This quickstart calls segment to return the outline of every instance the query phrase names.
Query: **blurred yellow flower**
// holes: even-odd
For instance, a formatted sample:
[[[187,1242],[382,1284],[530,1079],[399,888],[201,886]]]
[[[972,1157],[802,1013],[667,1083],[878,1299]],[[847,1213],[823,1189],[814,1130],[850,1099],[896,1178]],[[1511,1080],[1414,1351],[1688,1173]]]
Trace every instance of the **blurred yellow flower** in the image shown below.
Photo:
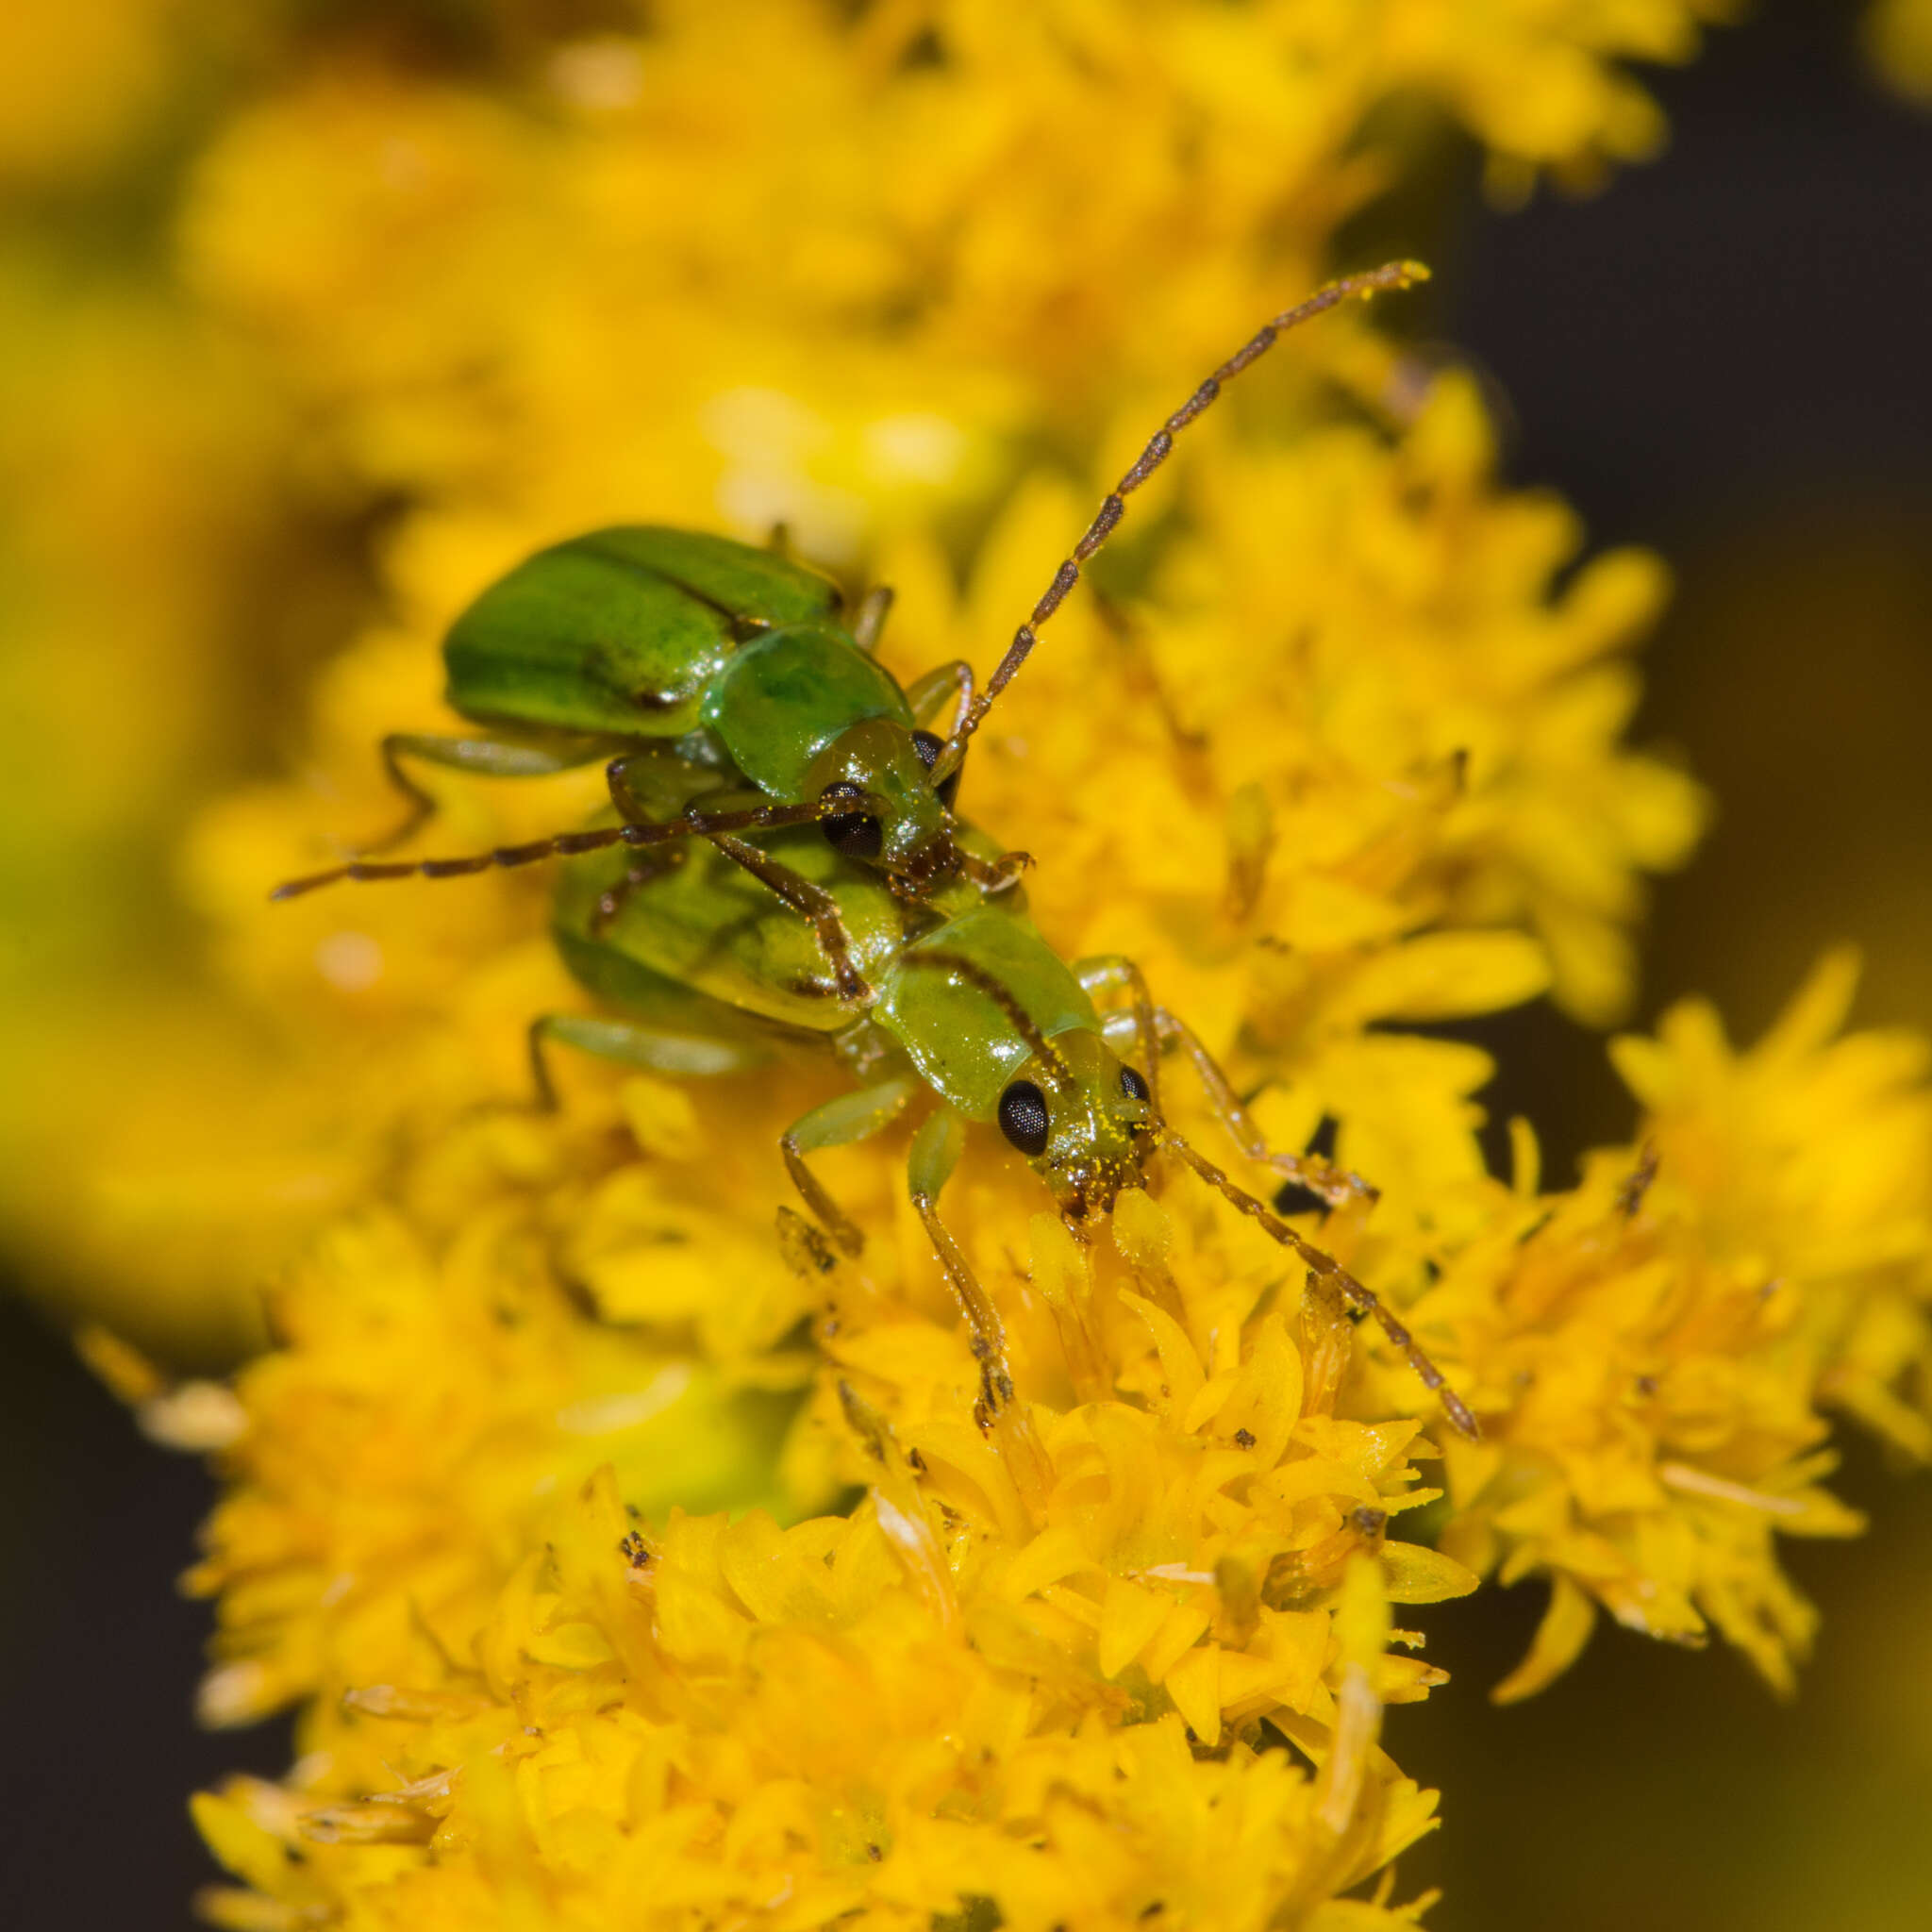
[[[1902,93],[1920,104],[1932,104],[1932,6],[1925,0],[1874,0],[1866,12],[1862,25],[1867,54],[1883,77]]]
[[[181,83],[185,8],[180,0],[78,0],[55,11],[25,4],[0,11],[0,183],[45,190],[85,178],[121,159]]]
[[[728,10],[677,0],[635,36],[566,41],[510,90],[431,82],[350,53],[238,119],[203,158],[182,216],[186,259],[208,299],[265,330],[295,382],[330,404],[339,454],[377,479],[430,491],[441,507],[520,509],[543,529],[577,527],[620,502],[635,512],[718,510],[743,528],[774,514],[720,465],[718,400],[737,391],[773,394],[822,446],[802,501],[782,505],[809,547],[837,557],[886,517],[923,521],[863,459],[889,456],[902,414],[981,435],[1077,425],[1127,378],[1208,363],[1229,330],[1312,275],[1334,225],[1399,168],[1407,150],[1401,117],[1370,118],[1392,98],[1441,99],[1511,169],[1578,169],[1647,152],[1657,133],[1655,110],[1614,60],[1684,58],[1719,4],[1519,0],[1473,18],[1442,0],[1265,0],[1232,9],[1211,0],[1101,8],[1067,0],[1015,15],[984,0],[899,0],[847,11],[805,0],[765,0]],[[840,431],[856,419],[886,426],[853,442]]]

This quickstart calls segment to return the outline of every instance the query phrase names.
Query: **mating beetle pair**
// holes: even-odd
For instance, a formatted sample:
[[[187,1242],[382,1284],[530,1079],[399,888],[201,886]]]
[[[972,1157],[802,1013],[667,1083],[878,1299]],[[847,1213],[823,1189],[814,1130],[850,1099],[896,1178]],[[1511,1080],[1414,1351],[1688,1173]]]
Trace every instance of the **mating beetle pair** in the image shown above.
[[[965,665],[945,665],[904,692],[870,654],[890,600],[868,598],[851,630],[839,623],[840,591],[827,579],[785,558],[723,538],[646,525],[592,532],[539,553],[488,589],[456,621],[443,646],[452,708],[491,727],[485,737],[391,736],[382,747],[389,773],[415,808],[388,843],[408,836],[433,808],[402,762],[415,758],[489,776],[541,776],[603,758],[619,827],[544,840],[458,859],[391,862],[363,858],[284,884],[275,896],[289,897],[338,881],[450,876],[626,842],[635,846],[723,837],[732,857],[818,928],[843,991],[857,991],[848,941],[818,889],[737,835],[816,824],[835,853],[875,869],[900,894],[917,901],[962,874],[989,891],[1009,884],[1024,861],[1018,854],[989,861],[958,843],[951,808],[958,774],[933,779],[943,741],[923,725],[953,691],[971,692]],[[650,818],[645,799],[662,800],[665,772],[677,774],[669,817]]]
[[[416,808],[399,839],[432,808],[400,760],[413,758],[494,776],[546,774],[604,758],[616,823],[454,859],[355,860],[278,887],[282,898],[343,880],[443,877],[624,847],[625,863],[568,871],[559,891],[555,936],[575,974],[630,1019],[548,1016],[531,1029],[540,1089],[545,1040],[678,1074],[723,1073],[814,1041],[829,1047],[862,1085],[809,1112],[783,1137],[787,1164],[801,1195],[834,1241],[856,1254],[860,1235],[809,1171],[803,1156],[880,1131],[924,1089],[940,1103],[914,1136],[909,1175],[914,1202],[972,1327],[993,1410],[1006,1399],[998,1317],[936,1211],[966,1121],[994,1122],[1047,1183],[1067,1224],[1084,1236],[1123,1188],[1143,1186],[1151,1156],[1165,1148],[1295,1254],[1359,1312],[1374,1312],[1465,1433],[1476,1433],[1470,1413],[1376,1297],[1171,1131],[1158,1107],[1158,1056],[1181,1045],[1244,1153],[1332,1200],[1364,1190],[1318,1160],[1268,1153],[1220,1070],[1183,1023],[1156,1006],[1132,963],[1111,958],[1070,967],[1054,954],[1009,891],[1026,861],[974,834],[951,809],[966,744],[1174,438],[1287,329],[1349,298],[1408,286],[1426,272],[1398,263],[1338,281],[1270,322],[1171,415],[1104,502],[979,692],[966,664],[942,665],[903,692],[870,655],[889,601],[875,592],[845,629],[833,586],[785,558],[721,539],[650,527],[609,529],[542,551],[487,591],[455,624],[444,645],[451,704],[490,736],[386,740],[385,762]],[[948,739],[927,728],[950,694],[959,708]],[[1102,1019],[1091,993],[1126,993],[1128,1008]]]

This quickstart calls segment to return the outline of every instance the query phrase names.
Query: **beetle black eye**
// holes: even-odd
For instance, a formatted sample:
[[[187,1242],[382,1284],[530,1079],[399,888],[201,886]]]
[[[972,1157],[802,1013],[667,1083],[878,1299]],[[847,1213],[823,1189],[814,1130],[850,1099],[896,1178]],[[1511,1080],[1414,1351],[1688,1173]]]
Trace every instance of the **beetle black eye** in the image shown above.
[[[1040,1088],[1030,1081],[1017,1080],[1008,1086],[1000,1096],[997,1117],[1001,1131],[1014,1147],[1029,1157],[1038,1157],[1046,1150],[1049,1133],[1049,1120],[1044,1097]]]
[[[912,743],[928,771],[935,765],[945,742],[935,734],[923,728],[912,733]],[[954,810],[962,767],[957,767],[936,789],[936,795],[948,811]]]
[[[837,813],[821,821],[822,830],[828,843],[842,857],[860,860],[877,858],[883,848],[883,830],[879,819],[868,813]],[[865,797],[863,788],[849,781],[840,781],[825,788],[822,798]]]
[[[1147,1082],[1139,1071],[1130,1065],[1123,1064],[1120,1076],[1120,1084],[1124,1094],[1136,1101],[1145,1102],[1150,1099],[1150,1091]]]

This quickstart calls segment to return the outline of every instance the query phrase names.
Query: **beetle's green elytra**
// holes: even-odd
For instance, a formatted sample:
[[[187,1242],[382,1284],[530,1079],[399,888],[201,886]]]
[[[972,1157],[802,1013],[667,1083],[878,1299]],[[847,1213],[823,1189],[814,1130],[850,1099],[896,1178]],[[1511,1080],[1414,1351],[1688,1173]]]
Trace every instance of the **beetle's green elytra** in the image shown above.
[[[456,620],[445,639],[446,700],[458,713],[480,723],[630,738],[673,739],[694,730],[714,683],[742,643],[774,627],[835,618],[842,598],[831,581],[781,557],[722,538],[656,526],[619,526],[577,537],[537,553],[485,590]]]
[[[971,907],[933,932],[907,946],[889,979],[881,986],[876,1020],[898,1039],[927,1087],[968,1120],[989,1123],[996,1118],[1000,1094],[1032,1052],[1030,1041],[1008,1020],[1004,1026],[991,1023],[984,984],[990,979],[1020,1005],[1041,1036],[1050,1040],[1070,1032],[1097,1032],[1101,1024],[1091,999],[1030,921],[1010,913],[1002,903]],[[963,976],[960,961],[971,962],[975,977]]]

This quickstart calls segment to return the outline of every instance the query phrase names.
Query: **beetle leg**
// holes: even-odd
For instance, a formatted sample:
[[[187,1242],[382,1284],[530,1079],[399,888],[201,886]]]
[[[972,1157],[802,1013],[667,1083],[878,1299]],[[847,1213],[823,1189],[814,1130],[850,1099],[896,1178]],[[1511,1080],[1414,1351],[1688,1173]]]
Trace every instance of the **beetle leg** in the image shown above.
[[[620,818],[626,823],[653,823],[691,809],[693,772],[690,762],[658,746],[627,751],[608,759],[605,771],[606,785],[612,804]],[[656,774],[657,785],[646,783]]]
[[[852,626],[852,635],[859,649],[869,655],[874,651],[894,600],[894,593],[891,586],[877,585],[866,591],[856,611]]]
[[[906,1074],[835,1097],[803,1116],[781,1138],[781,1150],[793,1185],[814,1217],[844,1254],[856,1257],[863,1249],[863,1234],[807,1166],[803,1157],[808,1152],[851,1144],[881,1131],[898,1116],[917,1090],[917,1081]]]
[[[907,687],[907,700],[916,722],[924,726],[938,715],[949,697],[953,698],[955,727],[970,708],[974,694],[974,675],[969,662],[958,658],[926,671]],[[990,862],[959,847],[957,858],[960,873],[989,894],[1008,890],[1034,862],[1029,852],[1009,850]]]
[[[925,724],[938,713],[950,694],[954,699],[957,718],[970,706],[974,692],[974,675],[970,663],[957,658],[920,674],[906,689],[907,701],[916,723]]]
[[[731,1041],[655,1028],[639,1023],[569,1014],[555,1014],[539,1017],[528,1028],[528,1053],[537,1109],[554,1113],[560,1106],[544,1050],[548,1042],[560,1042],[595,1057],[647,1070],[686,1077],[716,1076],[746,1071],[767,1062],[771,1056],[763,1046],[751,1041]]]
[[[908,1174],[911,1200],[968,1325],[971,1350],[980,1371],[980,1395],[974,1406],[974,1420],[998,1449],[1024,1506],[1037,1524],[1044,1523],[1053,1478],[1053,1466],[1034,1430],[1027,1409],[1016,1400],[1003,1323],[958,1245],[939,1217],[936,1199],[958,1161],[964,1141],[964,1121],[951,1107],[941,1107],[921,1124],[910,1151]]]
[[[986,861],[961,849],[958,854],[959,868],[963,875],[989,894],[1006,891],[1012,887],[1035,862],[1030,853],[1016,851],[1004,852],[996,860]]]
[[[590,936],[601,939],[634,891],[682,868],[689,858],[689,845],[668,845],[636,858],[616,881],[601,894],[589,918]]]
[[[968,1324],[974,1357],[998,1375],[998,1383],[990,1392],[1002,1401],[1011,1398],[1011,1385],[1006,1371],[1004,1328],[996,1310],[956,1241],[937,1215],[937,1197],[954,1170],[963,1147],[963,1124],[954,1108],[942,1107],[927,1117],[916,1133],[908,1162],[908,1182],[912,1202]]]
[[[1262,1132],[1235,1091],[1232,1081],[1191,1027],[1168,1009],[1153,1005],[1139,967],[1121,956],[1101,956],[1075,964],[1075,976],[1088,992],[1125,989],[1131,992],[1136,1034],[1144,1046],[1151,1031],[1161,1046],[1178,1045],[1192,1064],[1214,1112],[1245,1156],[1337,1208],[1355,1200],[1376,1200],[1379,1191],[1357,1174],[1337,1168],[1320,1157],[1273,1152]],[[1160,1113],[1153,1054],[1146,1073],[1158,1118]]]
[[[405,841],[438,810],[438,801],[410,775],[401,761],[406,758],[480,776],[517,778],[551,775],[590,763],[599,755],[601,746],[574,744],[566,748],[542,748],[487,738],[468,738],[393,732],[380,740],[379,753],[388,779],[408,804],[404,821],[381,838],[355,848],[358,856],[384,852]]]
[[[858,1002],[870,1000],[872,990],[859,972],[853,956],[852,944],[835,897],[752,845],[724,832],[710,835],[719,849],[762,882],[782,900],[812,924],[831,965],[841,999]]]

